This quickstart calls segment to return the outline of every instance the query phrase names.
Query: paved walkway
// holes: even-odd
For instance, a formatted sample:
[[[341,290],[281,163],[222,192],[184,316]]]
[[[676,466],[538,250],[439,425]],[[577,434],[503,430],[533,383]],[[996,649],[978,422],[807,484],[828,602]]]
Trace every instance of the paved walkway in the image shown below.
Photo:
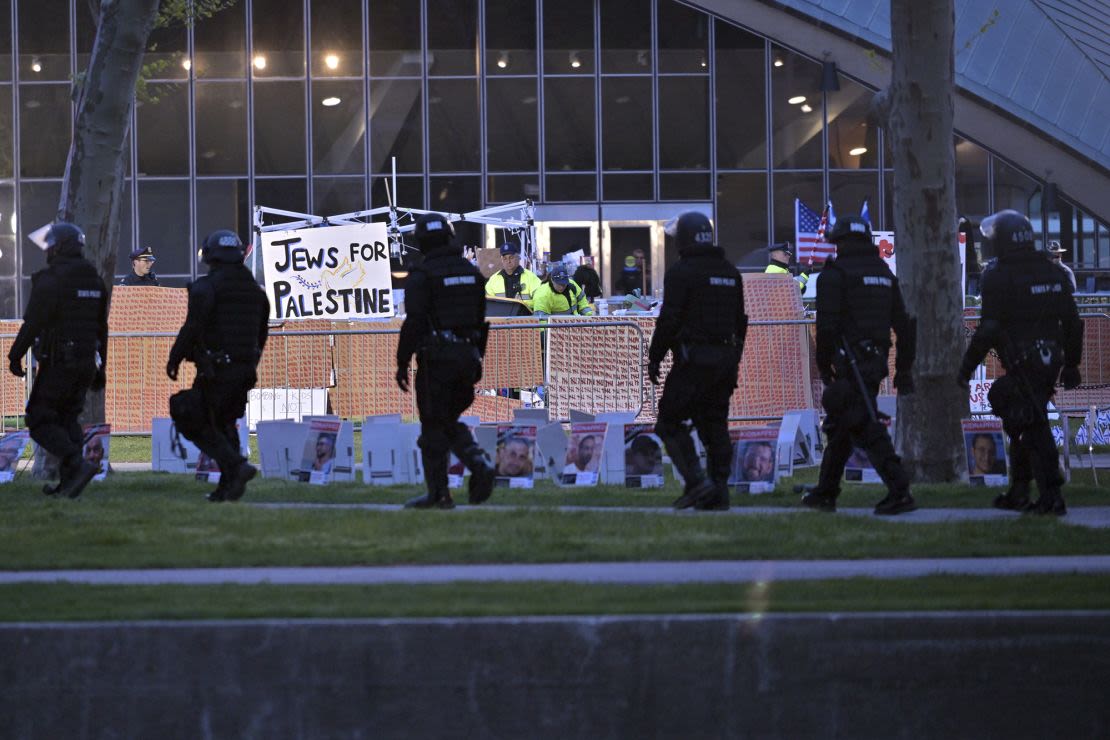
[[[745,583],[809,579],[868,578],[912,578],[935,575],[1003,576],[1025,574],[1110,573],[1110,555],[1091,556],[795,561],[707,561],[586,563],[337,567],[184,568],[180,569],[18,571],[0,572],[0,584],[64,582],[103,585],[212,585],[216,584],[339,585],[428,584],[463,582],[569,582],[585,584],[634,584]]]

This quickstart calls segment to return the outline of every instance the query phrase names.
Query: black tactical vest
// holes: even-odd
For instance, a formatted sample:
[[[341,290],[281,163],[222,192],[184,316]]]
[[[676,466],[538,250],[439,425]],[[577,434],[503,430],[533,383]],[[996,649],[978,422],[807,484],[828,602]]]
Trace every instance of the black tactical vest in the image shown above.
[[[265,294],[247,268],[240,264],[219,264],[214,266],[207,276],[201,278],[196,282],[209,281],[215,293],[215,308],[204,334],[205,347],[210,350],[225,352],[234,362],[253,362],[259,358],[258,334],[261,322],[265,320],[268,313],[268,304]]]
[[[1040,252],[1025,250],[1001,257],[984,270],[982,280],[982,300],[985,307],[990,307],[992,315],[999,320],[1005,333],[1019,345],[1041,340],[1062,341],[1062,320],[1070,314],[1072,302],[1070,281],[1065,273]]]
[[[104,284],[91,263],[80,257],[56,257],[48,269],[56,277],[58,288],[58,313],[52,320],[52,328],[58,340],[73,342],[79,353],[91,357],[97,346],[102,311],[108,299]]]
[[[700,342],[715,343],[731,341],[738,330],[737,317],[742,308],[742,278],[734,266],[725,258],[721,249],[717,248],[708,249],[702,248],[683,254],[682,259],[670,269],[674,271],[671,280],[681,280],[691,301],[689,305],[683,307],[682,326],[678,333],[681,341],[695,344]]]
[[[874,247],[869,244],[858,250],[847,248],[842,243],[835,261],[826,266],[826,270],[837,270],[842,274],[841,293],[841,317],[845,338],[850,342],[868,340],[889,349],[897,280],[878,254]]]
[[[485,303],[485,280],[480,271],[457,253],[432,253],[419,268],[427,275],[427,288],[429,292],[429,318],[432,330],[476,330],[482,327]]]

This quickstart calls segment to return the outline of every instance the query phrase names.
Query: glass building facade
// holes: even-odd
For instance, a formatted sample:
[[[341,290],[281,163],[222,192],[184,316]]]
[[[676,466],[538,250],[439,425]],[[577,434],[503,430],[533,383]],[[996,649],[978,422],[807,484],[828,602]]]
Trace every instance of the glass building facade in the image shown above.
[[[163,285],[182,285],[197,274],[196,246],[208,231],[229,227],[247,236],[254,204],[325,216],[387,205],[387,177],[396,166],[398,205],[458,212],[529,198],[536,202],[538,220],[567,221],[564,231],[542,231],[556,250],[578,246],[614,263],[625,247],[617,230],[592,243],[607,207],[618,206],[624,223],[650,224],[692,206],[715,217],[721,243],[737,265],[762,267],[769,241],[793,240],[795,197],[817,211],[829,200],[838,214],[857,212],[866,199],[876,229],[892,229],[892,169],[882,131],[866,122],[871,90],[840,74],[837,85],[824,84],[821,62],[674,0],[243,0],[194,25],[156,29],[129,135],[117,272],[126,274],[133,245],[152,246]],[[72,82],[87,64],[96,34],[88,3],[80,0],[0,0],[0,318],[19,315],[31,273],[45,262],[25,234],[52,220],[58,204],[73,119]],[[1042,183],[990,153],[990,143],[957,138],[957,208],[973,220],[1006,206],[1032,214],[1047,238],[1059,238],[1078,270],[1110,270],[1110,231],[1061,197],[1043,204]],[[463,223],[460,236],[468,244],[493,246],[481,228]],[[673,258],[662,245],[655,255]]]

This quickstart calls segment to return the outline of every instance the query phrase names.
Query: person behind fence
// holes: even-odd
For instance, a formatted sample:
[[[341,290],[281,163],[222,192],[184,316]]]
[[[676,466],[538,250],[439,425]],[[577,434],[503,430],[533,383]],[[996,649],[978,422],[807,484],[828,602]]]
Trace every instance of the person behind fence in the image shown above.
[[[170,413],[177,430],[217,463],[221,472],[219,485],[206,496],[211,503],[239,500],[257,471],[241,454],[236,420],[243,415],[250,391],[257,381],[257,366],[268,337],[269,302],[267,296],[243,262],[245,251],[239,237],[233,231],[219,230],[208,235],[203,243],[201,255],[210,272],[188,286],[188,306],[186,319],[170,351],[166,371],[171,380],[177,380],[180,363],[185,360],[193,361],[197,374],[192,388],[175,394],[170,398]]]
[[[535,292],[533,310],[534,315],[539,318],[555,315],[593,315],[593,311],[583,289],[570,278],[567,268],[563,263],[557,263],[551,267],[546,279]]]
[[[396,383],[403,392],[409,391],[409,364],[414,353],[418,362],[415,384],[421,431],[419,441],[428,493],[405,503],[406,508],[451,509],[455,505],[448,487],[449,452],[453,452],[471,472],[467,496],[471,504],[480,504],[490,497],[496,476],[492,464],[459,416],[473,403],[475,384],[480,380],[489,327],[485,319],[485,296],[481,272],[461,256],[461,248],[454,243],[454,229],[442,214],[432,213],[420,216],[413,231],[425,260],[410,273],[406,288],[407,313],[398,339]]]
[[[540,285],[540,278],[534,273],[521,265],[521,249],[519,245],[510,242],[501,245],[500,249],[502,268],[488,279],[485,284],[485,295],[492,297],[519,299],[531,310],[534,296]]]
[[[1045,409],[1054,394],[1057,379],[1069,390],[1079,386],[1083,327],[1067,275],[1035,248],[1033,227],[1028,218],[1014,210],[1003,210],[983,220],[979,228],[995,258],[981,273],[982,317],[964,355],[957,381],[965,390],[974,372],[992,348],[996,351],[1006,374],[993,382],[987,397],[993,412],[1002,418],[1005,433],[1010,437],[1011,486],[993,501],[996,508],[1059,516],[1066,514],[1058,454]],[[1029,502],[1030,482],[1035,479],[1040,494],[1037,502]]]
[[[100,469],[82,457],[84,434],[78,418],[83,408],[86,391],[104,389],[108,331],[108,292],[94,266],[82,256],[86,235],[72,223],[58,222],[51,226],[45,237],[47,267],[32,276],[31,289],[22,325],[8,353],[10,372],[24,378],[23,358],[30,348],[38,365],[27,406],[25,419],[31,438],[44,449],[59,458],[60,485],[45,490],[75,499]]]
[[[910,492],[910,482],[875,404],[880,383],[887,376],[891,328],[898,335],[894,387],[902,394],[913,393],[912,369],[916,342],[916,323],[907,312],[897,279],[875,249],[869,224],[857,215],[840,217],[825,238],[837,246],[837,259],[827,262],[817,283],[816,362],[825,389],[821,400],[827,414],[823,426],[828,438],[817,484],[807,490],[801,501],[804,506],[822,511],[835,511],[841,478],[854,445],[863,449],[889,492],[875,507],[874,514],[894,515],[914,510],[917,506]]]
[[[120,281],[120,286],[159,286],[158,278],[153,271],[153,266],[156,260],[150,247],[139,247],[131,251],[130,256],[132,271]]]
[[[768,246],[769,262],[764,272],[768,274],[783,274],[793,277],[793,271],[789,265],[794,253],[792,245],[788,242],[772,243]],[[802,270],[794,279],[799,285],[800,289],[804,291],[809,279],[809,274]]]
[[[1070,283],[1074,294],[1077,289],[1077,282],[1073,269],[1063,262],[1063,256],[1066,251],[1061,245],[1059,241],[1054,240],[1049,243],[1047,252],[1052,262],[1066,274]]]
[[[714,243],[713,225],[704,214],[689,210],[667,224],[667,234],[675,238],[681,259],[667,270],[664,279],[664,300],[649,349],[649,378],[654,385],[660,384],[660,366],[669,350],[674,360],[660,400],[655,430],[684,480],[684,492],[672,505],[677,509],[694,508],[723,511],[729,508],[728,478],[730,473],[732,446],[727,426],[729,403],[736,381],[748,324],[741,275]],[[690,434],[692,422],[708,454],[708,475],[702,469]]]

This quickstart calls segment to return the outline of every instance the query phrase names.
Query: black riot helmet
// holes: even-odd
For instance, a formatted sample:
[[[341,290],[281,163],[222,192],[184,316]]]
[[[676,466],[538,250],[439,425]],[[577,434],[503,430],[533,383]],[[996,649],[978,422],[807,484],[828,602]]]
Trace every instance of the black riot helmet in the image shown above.
[[[428,213],[420,216],[415,223],[414,235],[418,243],[420,250],[426,254],[430,252],[450,245],[455,235],[454,229],[451,223],[442,213]]]
[[[985,249],[994,257],[1004,257],[1009,253],[1035,249],[1033,226],[1028,218],[1016,210],[1006,209],[985,218],[980,225],[980,230],[986,242]]]
[[[872,232],[869,223],[859,216],[846,215],[839,218],[825,236],[825,240],[835,244],[848,239],[858,239],[870,244],[872,243]]]
[[[687,211],[680,214],[666,224],[665,231],[667,235],[674,238],[680,251],[692,249],[709,248],[714,247],[714,237],[713,226],[709,218],[701,212],[695,211]]]
[[[205,239],[202,246],[201,256],[204,263],[209,264],[217,263],[234,264],[241,263],[245,255],[244,247],[238,235],[229,230],[218,230],[209,234]]]
[[[46,245],[48,262],[52,257],[61,255],[68,256],[81,256],[86,240],[85,235],[81,229],[72,223],[64,222],[57,222],[50,227],[45,236],[44,240]]]

